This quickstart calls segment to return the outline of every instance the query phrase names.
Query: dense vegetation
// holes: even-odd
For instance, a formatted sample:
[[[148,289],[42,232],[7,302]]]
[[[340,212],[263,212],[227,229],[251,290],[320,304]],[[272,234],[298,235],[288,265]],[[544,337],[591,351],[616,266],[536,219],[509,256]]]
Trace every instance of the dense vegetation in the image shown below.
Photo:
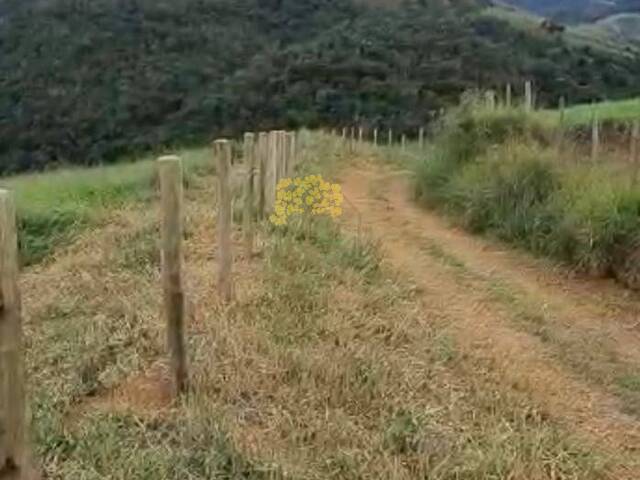
[[[640,60],[565,44],[561,36],[531,36],[498,19],[477,15],[481,6],[468,0],[445,6],[436,0],[423,1],[394,8],[347,0],[186,0],[179,2],[164,0],[27,1],[7,0],[0,13],[0,173],[39,169],[62,163],[97,164],[164,145],[201,143],[214,135],[233,135],[245,130],[286,126],[364,123],[393,126],[396,130],[412,128],[429,120],[429,112],[457,102],[460,93],[472,87],[501,87],[508,81],[517,84],[527,77],[536,80],[539,104],[554,102],[560,94],[575,102],[637,94]]]
[[[561,152],[556,146],[557,134],[545,116],[530,114],[519,108],[491,110],[479,106],[472,98],[445,119],[430,156],[416,163],[416,195],[428,204],[442,209],[460,221],[463,226],[474,232],[487,233],[535,252],[561,260],[579,270],[598,275],[613,276],[633,288],[640,288],[640,271],[638,265],[640,238],[640,192],[637,188],[639,168],[635,165],[594,164],[566,146]]]

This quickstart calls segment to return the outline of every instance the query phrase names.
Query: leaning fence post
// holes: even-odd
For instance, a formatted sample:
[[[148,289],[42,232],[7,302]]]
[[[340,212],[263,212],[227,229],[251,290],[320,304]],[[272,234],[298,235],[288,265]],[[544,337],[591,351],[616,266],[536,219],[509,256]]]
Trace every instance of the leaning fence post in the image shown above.
[[[8,469],[18,479],[26,479],[30,468],[27,449],[27,419],[22,320],[21,313],[21,300],[18,279],[19,270],[17,240],[16,213],[13,195],[9,191],[0,189],[0,478]]]
[[[231,177],[231,143],[227,140],[215,140],[214,145],[215,155],[217,164],[218,194],[217,230],[218,244],[218,271],[217,284],[220,297],[223,301],[228,302],[232,300],[232,265],[233,261],[231,236],[232,224],[232,200]]]
[[[246,171],[244,190],[243,213],[243,226],[245,242],[248,258],[253,254],[254,238],[254,184],[254,180],[256,173],[256,155],[255,134],[248,132],[244,134],[243,154]]]

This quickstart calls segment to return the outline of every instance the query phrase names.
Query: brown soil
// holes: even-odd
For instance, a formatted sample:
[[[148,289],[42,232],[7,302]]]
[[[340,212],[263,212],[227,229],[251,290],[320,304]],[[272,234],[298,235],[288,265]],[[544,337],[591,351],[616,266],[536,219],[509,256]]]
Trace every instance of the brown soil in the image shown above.
[[[637,365],[640,360],[640,303],[637,296],[609,281],[572,278],[568,272],[547,262],[470,235],[450,226],[440,217],[417,206],[409,197],[411,190],[406,175],[363,162],[343,175],[343,189],[350,205],[345,218],[346,225],[354,229],[358,225],[380,242],[386,258],[394,268],[406,273],[422,293],[422,301],[439,307],[442,317],[437,320],[446,324],[453,331],[458,344],[471,360],[490,367],[504,384],[527,395],[545,412],[588,440],[613,450],[640,451],[640,425],[637,419],[625,414],[620,400],[604,388],[587,381],[557,361],[557,353],[539,338],[516,326],[518,321],[508,305],[491,295],[487,285],[508,285],[544,311],[547,319],[570,336],[605,338],[619,360]],[[445,264],[453,258],[464,267],[456,269]],[[639,478],[634,474],[623,472],[619,478]]]

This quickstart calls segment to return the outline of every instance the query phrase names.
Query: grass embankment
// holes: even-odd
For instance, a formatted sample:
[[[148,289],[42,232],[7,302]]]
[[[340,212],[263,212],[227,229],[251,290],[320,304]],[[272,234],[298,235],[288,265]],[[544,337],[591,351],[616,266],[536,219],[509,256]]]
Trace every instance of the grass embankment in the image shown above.
[[[159,260],[157,253],[157,201],[143,209],[115,206],[110,212],[111,223],[89,229],[54,260],[28,270],[23,279],[27,325],[28,366],[36,452],[48,478],[123,479],[352,479],[357,478],[512,479],[605,478],[607,459],[583,445],[521,396],[486,378],[443,329],[429,319],[435,312],[418,305],[414,287],[386,268],[375,245],[363,237],[356,242],[331,223],[320,222],[304,233],[297,229],[262,231],[263,256],[248,258],[239,253],[235,262],[237,301],[229,306],[220,305],[215,298],[215,234],[212,208],[214,177],[208,172],[187,184],[185,265],[189,318],[189,360],[193,382],[190,396],[173,406],[166,398],[164,368],[164,326],[157,313],[160,309]],[[348,159],[336,141],[314,135],[305,151],[306,170],[319,173]]]
[[[528,114],[521,109],[501,109],[490,111],[471,103],[453,112],[446,118],[429,154],[415,164],[416,195],[427,204],[441,208],[472,232],[487,233],[535,252],[558,259],[581,270],[601,275],[612,275],[631,287],[640,287],[640,190],[636,181],[635,166],[610,165],[605,162],[591,164],[589,159],[577,158],[569,146],[560,154],[555,143],[557,134],[544,119],[536,114]]]
[[[156,189],[156,169],[154,159],[145,159],[134,163],[114,165],[87,169],[75,168],[63,169],[52,172],[22,175],[13,177],[0,178],[0,188],[7,188],[15,191],[18,215],[20,244],[22,260],[26,264],[32,264],[42,259],[56,247],[66,243],[82,230],[101,221],[107,209],[123,203],[148,200]],[[213,161],[209,156],[208,149],[183,151],[187,182],[191,174],[212,168]]]

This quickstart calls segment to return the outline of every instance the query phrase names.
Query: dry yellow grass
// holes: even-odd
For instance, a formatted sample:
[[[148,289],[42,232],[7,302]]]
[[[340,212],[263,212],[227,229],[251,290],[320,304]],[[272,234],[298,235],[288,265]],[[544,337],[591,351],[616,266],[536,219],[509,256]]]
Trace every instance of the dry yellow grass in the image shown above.
[[[236,236],[235,282],[238,299],[231,305],[220,304],[215,293],[214,178],[208,175],[190,181],[186,204],[186,291],[189,298],[189,350],[193,392],[183,401],[173,405],[164,394],[164,328],[161,320],[156,202],[116,209],[102,226],[86,233],[46,262],[25,272],[23,283],[35,447],[48,479],[237,479],[284,478],[307,479],[604,479],[613,460],[576,439],[542,412],[524,395],[496,382],[483,366],[469,361],[440,321],[438,309],[422,303],[418,287],[405,280],[386,263],[377,246],[364,236],[354,239],[331,223],[317,223],[308,236],[296,229],[261,231],[261,256],[246,258],[239,231]],[[323,136],[306,138],[305,168],[332,172],[346,157],[338,143]]]

